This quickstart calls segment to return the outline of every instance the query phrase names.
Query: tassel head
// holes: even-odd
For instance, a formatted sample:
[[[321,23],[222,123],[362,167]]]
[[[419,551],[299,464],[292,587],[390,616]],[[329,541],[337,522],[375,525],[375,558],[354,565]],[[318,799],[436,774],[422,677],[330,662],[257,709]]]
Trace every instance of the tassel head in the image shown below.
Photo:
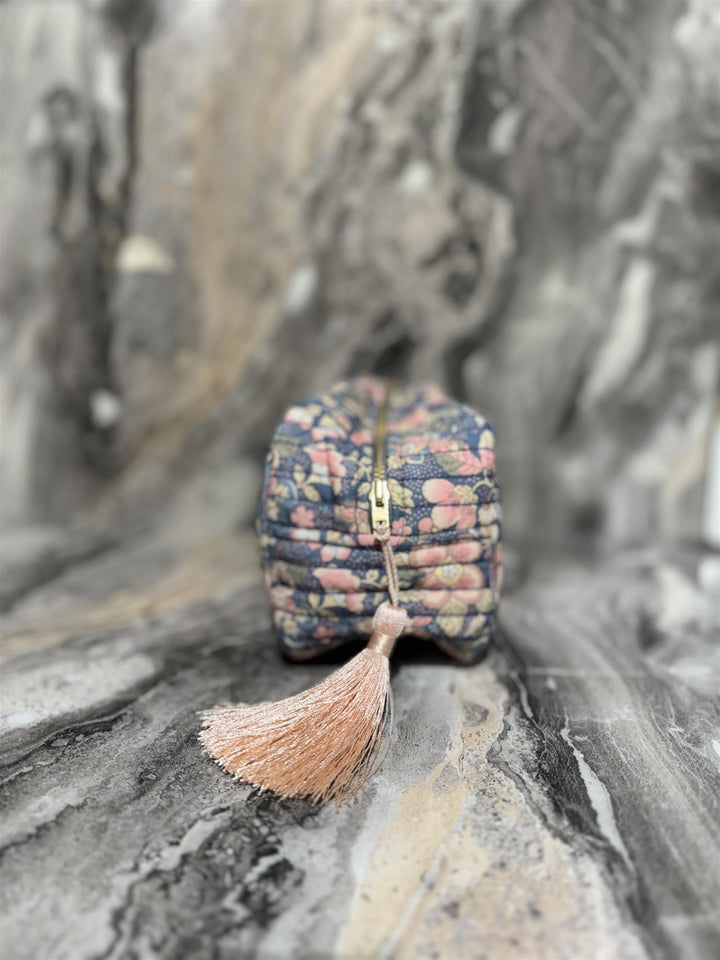
[[[389,658],[394,648],[396,641],[401,634],[407,622],[407,614],[404,608],[385,602],[378,607],[374,617],[372,634],[367,650],[374,650]]]

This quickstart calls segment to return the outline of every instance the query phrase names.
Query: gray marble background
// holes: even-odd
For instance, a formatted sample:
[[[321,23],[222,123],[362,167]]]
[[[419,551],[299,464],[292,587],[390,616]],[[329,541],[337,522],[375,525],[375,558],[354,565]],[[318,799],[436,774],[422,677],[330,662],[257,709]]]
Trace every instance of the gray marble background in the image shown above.
[[[707,0],[251,0],[9,0],[0,5],[2,179],[0,289],[2,733],[1,960],[381,958],[453,960],[600,960],[642,958],[709,960],[720,952],[720,713],[718,709],[718,294],[720,290],[720,8]],[[408,640],[393,658],[395,722],[388,760],[354,805],[337,811],[257,796],[223,775],[197,749],[197,711],[221,700],[279,698],[317,681],[343,659],[289,666],[274,645],[252,529],[269,431],[288,404],[360,369],[437,382],[487,415],[497,426],[509,565],[498,644],[483,663],[468,670]]]

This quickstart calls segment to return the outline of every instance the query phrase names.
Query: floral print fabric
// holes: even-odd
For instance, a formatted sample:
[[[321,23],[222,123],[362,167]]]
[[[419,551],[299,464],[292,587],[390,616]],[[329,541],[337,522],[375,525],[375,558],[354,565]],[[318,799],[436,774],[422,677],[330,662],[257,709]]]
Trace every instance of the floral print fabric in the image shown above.
[[[371,530],[369,500],[374,468],[374,429],[386,388],[382,381],[362,376],[335,386],[330,392],[290,409],[277,429],[267,459],[259,529],[262,556],[275,624],[283,650],[296,660],[311,657],[331,647],[371,634],[374,610],[387,596],[387,583],[381,551]],[[501,579],[500,517],[499,493],[494,471],[495,439],[491,425],[469,408],[452,401],[436,387],[393,388],[388,414],[385,459],[390,498],[391,537],[398,568],[402,602],[409,615],[408,634],[431,641],[463,662],[473,662],[491,641]]]

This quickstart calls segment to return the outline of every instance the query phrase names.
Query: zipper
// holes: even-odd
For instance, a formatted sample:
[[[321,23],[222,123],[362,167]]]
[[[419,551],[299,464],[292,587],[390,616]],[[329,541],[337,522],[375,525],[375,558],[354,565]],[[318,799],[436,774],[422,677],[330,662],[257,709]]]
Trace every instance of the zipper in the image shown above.
[[[390,500],[389,489],[386,477],[386,460],[387,420],[392,388],[392,383],[388,381],[382,403],[379,408],[375,425],[374,442],[373,480],[369,498],[370,502],[371,524],[373,532],[377,532],[378,528],[384,524],[388,531],[390,527]]]

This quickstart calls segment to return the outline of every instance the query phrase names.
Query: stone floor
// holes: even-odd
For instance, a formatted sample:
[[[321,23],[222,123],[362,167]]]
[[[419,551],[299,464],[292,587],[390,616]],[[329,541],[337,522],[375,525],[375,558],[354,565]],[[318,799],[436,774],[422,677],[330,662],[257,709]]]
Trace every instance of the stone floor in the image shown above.
[[[289,665],[276,652],[250,534],[212,538],[180,552],[148,536],[118,547],[105,544],[59,556],[57,545],[45,545],[45,561],[28,564],[5,614],[2,695],[2,925],[0,945],[2,960],[84,960],[88,958],[386,958],[629,960],[652,957],[704,960],[719,955],[720,755],[712,610],[696,579],[699,559],[640,553],[593,565],[537,564],[511,586],[503,602],[501,641],[481,665],[466,669],[407,641],[393,659],[394,725],[388,758],[354,805],[335,810],[258,796],[223,774],[197,747],[197,711],[221,700],[279,698],[321,679],[335,664]]]

